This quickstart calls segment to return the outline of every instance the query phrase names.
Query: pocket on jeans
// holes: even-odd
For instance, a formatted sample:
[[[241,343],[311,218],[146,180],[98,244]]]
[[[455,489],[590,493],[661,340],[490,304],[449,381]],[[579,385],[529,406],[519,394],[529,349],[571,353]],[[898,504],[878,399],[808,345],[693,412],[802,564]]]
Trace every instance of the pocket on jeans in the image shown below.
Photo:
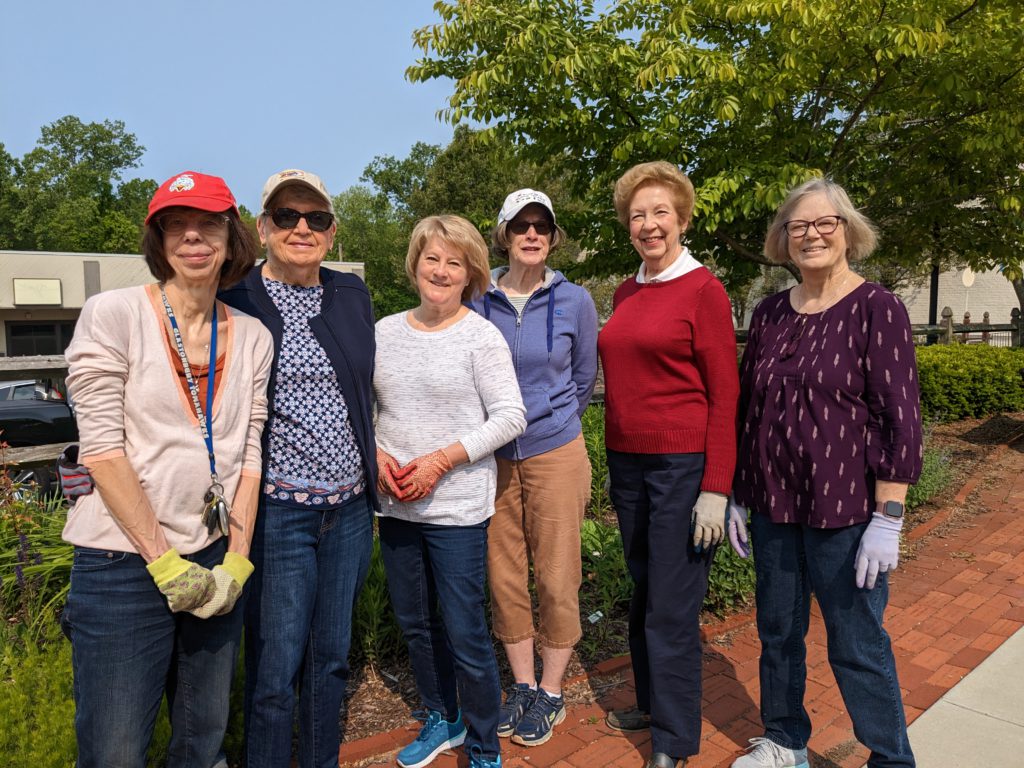
[[[76,547],[74,551],[72,569],[72,573],[97,571],[112,567],[127,560],[131,555],[131,553],[115,551]]]

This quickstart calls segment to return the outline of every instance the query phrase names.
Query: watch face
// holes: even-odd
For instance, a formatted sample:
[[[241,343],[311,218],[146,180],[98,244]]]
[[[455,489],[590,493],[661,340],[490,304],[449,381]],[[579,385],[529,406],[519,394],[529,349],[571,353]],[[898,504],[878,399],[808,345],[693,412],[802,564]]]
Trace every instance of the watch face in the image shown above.
[[[882,513],[886,516],[892,518],[902,518],[904,513],[904,506],[902,503],[894,501],[886,501],[882,507]]]

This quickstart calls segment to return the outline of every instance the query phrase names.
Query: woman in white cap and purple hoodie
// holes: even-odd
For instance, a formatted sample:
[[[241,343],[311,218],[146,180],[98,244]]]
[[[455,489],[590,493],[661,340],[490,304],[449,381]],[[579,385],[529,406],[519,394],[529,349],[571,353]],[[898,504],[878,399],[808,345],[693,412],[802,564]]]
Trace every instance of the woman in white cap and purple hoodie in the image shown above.
[[[507,196],[491,239],[495,252],[509,263],[492,271],[490,289],[471,306],[495,325],[508,342],[527,413],[527,429],[518,438],[497,450],[498,488],[488,547],[488,569],[494,634],[502,641],[515,681],[505,692],[497,734],[529,747],[545,743],[566,714],[560,687],[574,647],[581,636],[578,596],[581,582],[580,527],[590,497],[591,469],[582,434],[581,417],[590,400],[597,372],[597,313],[589,293],[546,265],[548,256],[565,238],[547,194],[524,188]],[[532,559],[540,622],[535,627],[528,581]],[[542,661],[542,675],[538,682],[535,671],[535,645]]]

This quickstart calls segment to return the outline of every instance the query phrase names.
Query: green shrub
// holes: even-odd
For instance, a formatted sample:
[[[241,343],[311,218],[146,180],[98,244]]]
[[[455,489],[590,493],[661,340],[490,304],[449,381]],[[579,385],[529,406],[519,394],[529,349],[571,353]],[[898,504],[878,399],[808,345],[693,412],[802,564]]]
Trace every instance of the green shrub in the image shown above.
[[[586,409],[582,418],[583,435],[592,471],[590,511],[598,518],[602,518],[611,513],[611,504],[605,489],[608,476],[607,460],[605,449],[605,413],[603,404],[593,404]]]
[[[0,753],[3,757],[3,764],[12,768],[69,767],[74,765],[77,753],[74,731],[74,708],[72,684],[70,644],[62,636],[55,620],[51,619],[38,626],[31,636],[26,632],[19,633],[9,627],[0,630],[3,642],[0,654],[0,737]]]
[[[916,350],[921,394],[922,416],[924,420],[946,422],[998,413],[1024,410],[1024,379],[1021,374],[1024,363],[1024,354],[1021,350],[977,345],[952,344],[920,347]]]
[[[917,483],[909,488],[906,499],[906,506],[911,509],[918,506],[939,495],[948,487],[953,478],[953,471],[949,462],[949,456],[943,451],[926,447],[923,458],[921,475]]]
[[[718,548],[709,576],[709,583],[703,609],[721,617],[731,611],[745,607],[750,601],[754,593],[755,583],[753,556],[744,559],[735,554],[726,538]]]
[[[73,548],[60,538],[66,518],[65,509],[59,500],[44,500],[13,485],[5,473],[0,472],[0,614],[5,622],[22,624],[37,632],[57,615],[64,602],[68,590]]]

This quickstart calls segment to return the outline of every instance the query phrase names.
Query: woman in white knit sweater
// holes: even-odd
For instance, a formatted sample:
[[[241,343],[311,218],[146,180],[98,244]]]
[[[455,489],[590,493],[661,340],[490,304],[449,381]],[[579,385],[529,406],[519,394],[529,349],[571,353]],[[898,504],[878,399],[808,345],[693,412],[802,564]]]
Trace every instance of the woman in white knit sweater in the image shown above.
[[[222,178],[186,171],[161,184],[150,203],[143,244],[145,260],[159,283],[104,292],[86,301],[68,352],[68,389],[74,401],[81,439],[80,456],[95,480],[95,492],[81,497],[70,511],[62,537],[75,546],[70,591],[61,623],[72,642],[78,766],[143,766],[162,697],[166,691],[171,723],[168,766],[208,768],[218,762],[228,718],[230,685],[242,623],[242,610],[234,605],[252,568],[248,558],[261,474],[261,435],[267,412],[266,387],[272,359],[272,339],[261,323],[214,300],[217,288],[237,281],[254,264],[258,251]]]
[[[406,261],[407,274],[421,297],[418,308],[379,320],[376,331],[377,349],[374,382],[378,410],[376,430],[382,511],[379,526],[381,547],[396,615],[407,642],[420,696],[428,713],[419,737],[398,754],[398,763],[405,768],[422,768],[444,750],[465,743],[472,768],[495,768],[501,764],[496,729],[501,696],[497,667],[483,609],[488,523],[494,511],[496,467],[492,451],[518,436],[525,427],[525,411],[508,347],[498,329],[462,304],[482,294],[489,283],[486,243],[470,222],[455,216],[435,216],[419,221],[412,234]]]

